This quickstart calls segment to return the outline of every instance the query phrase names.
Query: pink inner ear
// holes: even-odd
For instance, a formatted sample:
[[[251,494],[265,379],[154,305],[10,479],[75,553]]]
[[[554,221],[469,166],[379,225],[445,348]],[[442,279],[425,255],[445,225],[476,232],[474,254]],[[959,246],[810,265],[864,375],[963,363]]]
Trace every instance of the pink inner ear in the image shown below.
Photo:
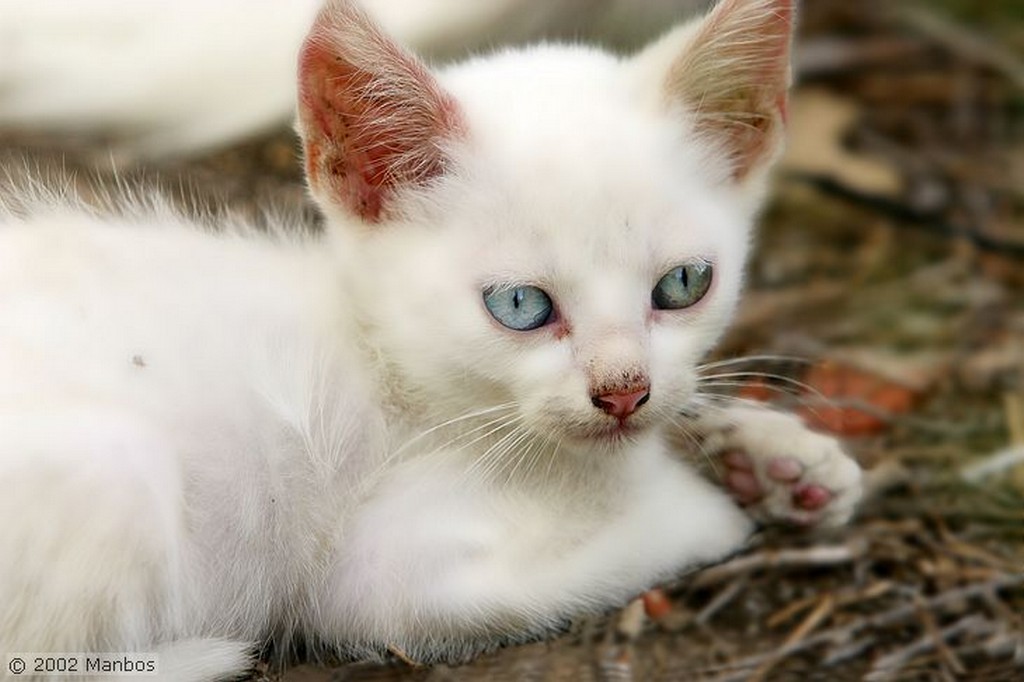
[[[754,66],[745,74],[737,74],[736,79],[746,78],[753,86],[754,95],[750,102],[755,110],[749,113],[757,114],[759,89],[763,99],[759,105],[764,108],[762,113],[768,115],[763,124],[770,122],[773,105],[780,124],[784,126],[788,118],[789,67],[794,18],[794,0],[774,0],[765,3],[768,7],[764,9],[757,23],[747,27],[749,33],[746,39],[751,42],[751,47],[738,47],[737,52],[751,61]],[[747,161],[740,168],[741,175],[750,166],[755,165],[759,156],[763,153],[762,145],[768,145],[771,132],[766,128],[760,136],[755,135],[745,141]]]
[[[788,115],[788,94],[784,92],[777,97],[777,105],[783,125],[788,125],[789,120]]]
[[[698,112],[697,128],[722,143],[724,152],[732,157],[734,180],[742,180],[776,151],[788,114],[788,98],[790,47],[794,18],[794,0],[721,0],[682,59],[675,65],[670,75],[670,92],[686,99]]]
[[[778,0],[774,11],[767,22],[766,32],[774,38],[774,46],[769,52],[773,58],[767,62],[765,69],[764,77],[770,81],[777,83],[778,92],[775,103],[780,117],[780,121],[785,126],[788,122],[788,96],[790,72],[790,55],[794,26],[794,5],[793,0]]]
[[[382,36],[361,15],[354,18],[365,23],[354,27],[351,21],[341,23],[342,28],[309,37],[300,59],[299,117],[304,140],[307,177],[314,191],[371,222],[379,222],[387,212],[391,198],[405,187],[420,186],[443,173],[446,165],[443,143],[463,128],[456,102],[439,88],[431,74],[413,57]],[[347,32],[335,38],[329,36],[339,30]]]

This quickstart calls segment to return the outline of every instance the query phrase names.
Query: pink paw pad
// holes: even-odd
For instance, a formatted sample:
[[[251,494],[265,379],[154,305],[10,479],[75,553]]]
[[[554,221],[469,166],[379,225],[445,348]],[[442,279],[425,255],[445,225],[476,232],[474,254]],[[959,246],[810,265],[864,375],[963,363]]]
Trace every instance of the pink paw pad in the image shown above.
[[[723,461],[728,470],[725,476],[725,482],[736,500],[743,505],[753,504],[761,499],[764,495],[764,490],[754,471],[753,463],[747,454],[737,451],[732,451],[723,455]]]
[[[789,489],[793,509],[802,512],[817,512],[825,508],[833,500],[834,495],[829,489],[817,484],[800,483],[805,473],[805,466],[797,459],[789,457],[778,457],[769,461],[760,475],[756,471],[753,461],[747,453],[740,451],[730,451],[723,455],[722,460],[727,468],[725,483],[738,503],[744,506],[751,506],[764,500],[770,487],[779,486]],[[799,518],[790,518],[791,522],[807,525],[813,525],[814,517],[804,519],[802,514]]]
[[[760,500],[764,496],[764,491],[760,483],[752,472],[737,470],[729,472],[726,476],[726,483],[736,500],[742,504],[751,504]]]
[[[804,472],[804,468],[796,459],[790,458],[777,458],[770,461],[767,466],[767,473],[769,477],[776,481],[786,483],[794,482],[800,479]]]
[[[794,489],[792,498],[794,506],[805,511],[817,511],[823,508],[831,502],[833,495],[831,491],[824,487],[819,485],[806,485]]]

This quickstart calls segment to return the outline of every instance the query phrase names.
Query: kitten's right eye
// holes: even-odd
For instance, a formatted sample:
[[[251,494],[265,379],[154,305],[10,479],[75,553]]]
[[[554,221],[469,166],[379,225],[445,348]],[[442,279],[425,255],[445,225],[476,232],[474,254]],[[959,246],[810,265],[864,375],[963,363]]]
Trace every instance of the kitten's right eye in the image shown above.
[[[695,304],[705,296],[710,288],[713,270],[711,263],[701,261],[677,267],[672,270],[661,278],[652,293],[652,303],[657,310],[677,310],[687,308]]]
[[[517,331],[530,331],[544,326],[551,318],[553,311],[553,305],[549,296],[538,287],[526,285],[509,288],[490,288],[484,291],[484,303],[493,318],[507,328]]]

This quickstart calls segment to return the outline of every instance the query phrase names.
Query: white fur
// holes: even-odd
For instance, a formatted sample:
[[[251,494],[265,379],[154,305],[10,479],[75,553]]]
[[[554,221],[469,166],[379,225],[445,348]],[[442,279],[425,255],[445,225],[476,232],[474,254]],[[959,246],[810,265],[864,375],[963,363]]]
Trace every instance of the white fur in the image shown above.
[[[104,135],[115,141],[119,152],[130,157],[181,155],[222,145],[288,122],[294,112],[294,57],[321,0],[74,0],[0,0],[0,127]],[[701,3],[697,0],[648,0],[640,12],[632,0],[473,0],[363,0],[368,9],[405,43],[433,55],[458,56],[501,42],[534,40],[546,36],[595,36],[630,41],[646,37]]]
[[[392,197],[401,206],[382,224],[361,223],[328,196],[319,196],[331,227],[323,238],[257,234],[240,227],[211,233],[161,208],[110,217],[52,199],[0,218],[0,562],[0,651],[152,650],[193,653],[225,675],[238,667],[245,645],[297,633],[364,656],[394,644],[418,660],[459,660],[501,644],[547,633],[578,613],[608,609],[664,578],[735,551],[751,529],[750,521],[723,493],[695,475],[671,453],[665,433],[696,390],[696,366],[724,329],[737,302],[750,228],[763,187],[734,183],[713,141],[696,136],[687,117],[664,102],[662,65],[644,58],[623,61],[585,48],[548,46],[471,61],[443,72],[439,81],[459,105],[465,129],[446,148],[451,164],[429,187]],[[569,330],[510,333],[491,320],[482,302],[482,288],[512,282],[543,283]],[[630,439],[598,435],[613,419],[591,404],[589,387],[623,371],[643,372],[651,381],[651,400],[632,419],[638,430]],[[665,272],[696,257],[715,263],[715,284],[702,303],[682,311],[651,311],[651,289]],[[179,679],[211,679],[211,669],[198,665]]]
[[[85,2],[0,0],[0,125],[120,136],[143,153],[168,155],[219,144],[285,122],[293,105],[293,72],[297,45],[320,5],[320,0],[234,0],[167,2],[160,0],[89,0]]]

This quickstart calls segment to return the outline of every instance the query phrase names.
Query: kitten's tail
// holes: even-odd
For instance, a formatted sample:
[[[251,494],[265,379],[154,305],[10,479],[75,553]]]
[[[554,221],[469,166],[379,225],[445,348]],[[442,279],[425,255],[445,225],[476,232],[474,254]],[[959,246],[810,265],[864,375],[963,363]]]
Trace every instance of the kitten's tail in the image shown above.
[[[253,643],[219,639],[187,639],[163,645],[157,651],[157,679],[163,682],[217,682],[238,678],[254,665]]]

